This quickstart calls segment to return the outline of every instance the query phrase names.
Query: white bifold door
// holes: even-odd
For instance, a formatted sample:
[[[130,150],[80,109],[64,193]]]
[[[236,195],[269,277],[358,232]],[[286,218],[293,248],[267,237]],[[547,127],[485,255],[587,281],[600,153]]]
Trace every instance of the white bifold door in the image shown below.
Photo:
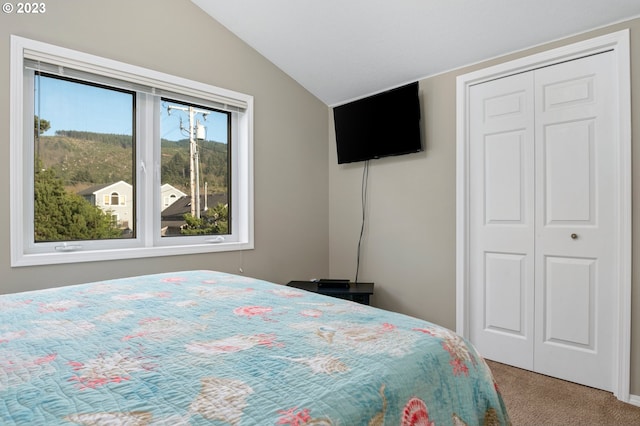
[[[486,358],[602,389],[611,390],[614,359],[612,347],[615,330],[615,295],[609,289],[616,278],[616,232],[615,205],[617,136],[613,119],[616,113],[615,80],[609,51],[476,85],[470,88],[470,146],[469,167],[470,189],[469,255],[470,263],[470,339]]]

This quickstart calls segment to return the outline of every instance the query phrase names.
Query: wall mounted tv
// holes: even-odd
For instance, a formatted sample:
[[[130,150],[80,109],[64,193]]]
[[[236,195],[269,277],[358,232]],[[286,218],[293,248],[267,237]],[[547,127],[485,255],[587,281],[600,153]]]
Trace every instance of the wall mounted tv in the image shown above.
[[[393,89],[345,104],[333,107],[338,161],[339,164],[361,161],[389,156],[405,154],[422,151],[420,124],[421,115],[418,88],[418,81],[398,88]]]

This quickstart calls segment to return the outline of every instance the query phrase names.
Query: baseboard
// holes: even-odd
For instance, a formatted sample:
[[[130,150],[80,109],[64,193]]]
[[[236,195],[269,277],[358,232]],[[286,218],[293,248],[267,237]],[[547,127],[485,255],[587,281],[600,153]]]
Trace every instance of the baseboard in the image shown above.
[[[632,405],[639,406],[640,408],[640,396],[636,395],[630,395],[628,403]]]

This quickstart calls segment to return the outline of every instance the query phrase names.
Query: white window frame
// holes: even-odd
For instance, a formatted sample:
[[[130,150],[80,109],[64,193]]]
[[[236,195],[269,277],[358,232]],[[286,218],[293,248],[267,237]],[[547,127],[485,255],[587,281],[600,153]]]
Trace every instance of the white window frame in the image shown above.
[[[10,82],[10,147],[11,267],[165,256],[254,249],[253,154],[253,96],[81,52],[12,35],[11,39]],[[34,186],[33,167],[33,106],[25,95],[31,84],[25,76],[25,59],[33,59],[93,75],[99,78],[116,79],[136,87],[145,88],[137,91],[136,190],[135,199],[137,208],[135,238],[93,241],[33,243]],[[165,95],[173,98],[177,96],[185,101],[204,100],[206,104],[224,107],[233,112],[231,155],[231,199],[233,203],[230,210],[231,230],[228,236],[194,236],[162,237],[159,211],[161,192],[160,170],[159,97]]]

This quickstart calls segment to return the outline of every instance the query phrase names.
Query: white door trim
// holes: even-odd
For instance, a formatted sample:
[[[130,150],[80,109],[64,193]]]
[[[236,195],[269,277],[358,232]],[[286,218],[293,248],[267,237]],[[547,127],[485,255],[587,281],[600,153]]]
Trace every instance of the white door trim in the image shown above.
[[[619,144],[616,148],[618,189],[616,210],[619,237],[617,246],[618,254],[617,271],[619,278],[612,289],[616,294],[618,316],[614,348],[614,358],[616,362],[612,369],[614,395],[621,401],[630,402],[631,309],[631,122],[629,30],[620,31],[515,60],[466,74],[457,77],[457,117],[456,192],[456,331],[464,337],[469,338],[469,135],[468,131],[469,117],[469,89],[472,85],[507,76],[606,51],[613,51],[618,85],[618,111],[616,127],[619,137]]]

